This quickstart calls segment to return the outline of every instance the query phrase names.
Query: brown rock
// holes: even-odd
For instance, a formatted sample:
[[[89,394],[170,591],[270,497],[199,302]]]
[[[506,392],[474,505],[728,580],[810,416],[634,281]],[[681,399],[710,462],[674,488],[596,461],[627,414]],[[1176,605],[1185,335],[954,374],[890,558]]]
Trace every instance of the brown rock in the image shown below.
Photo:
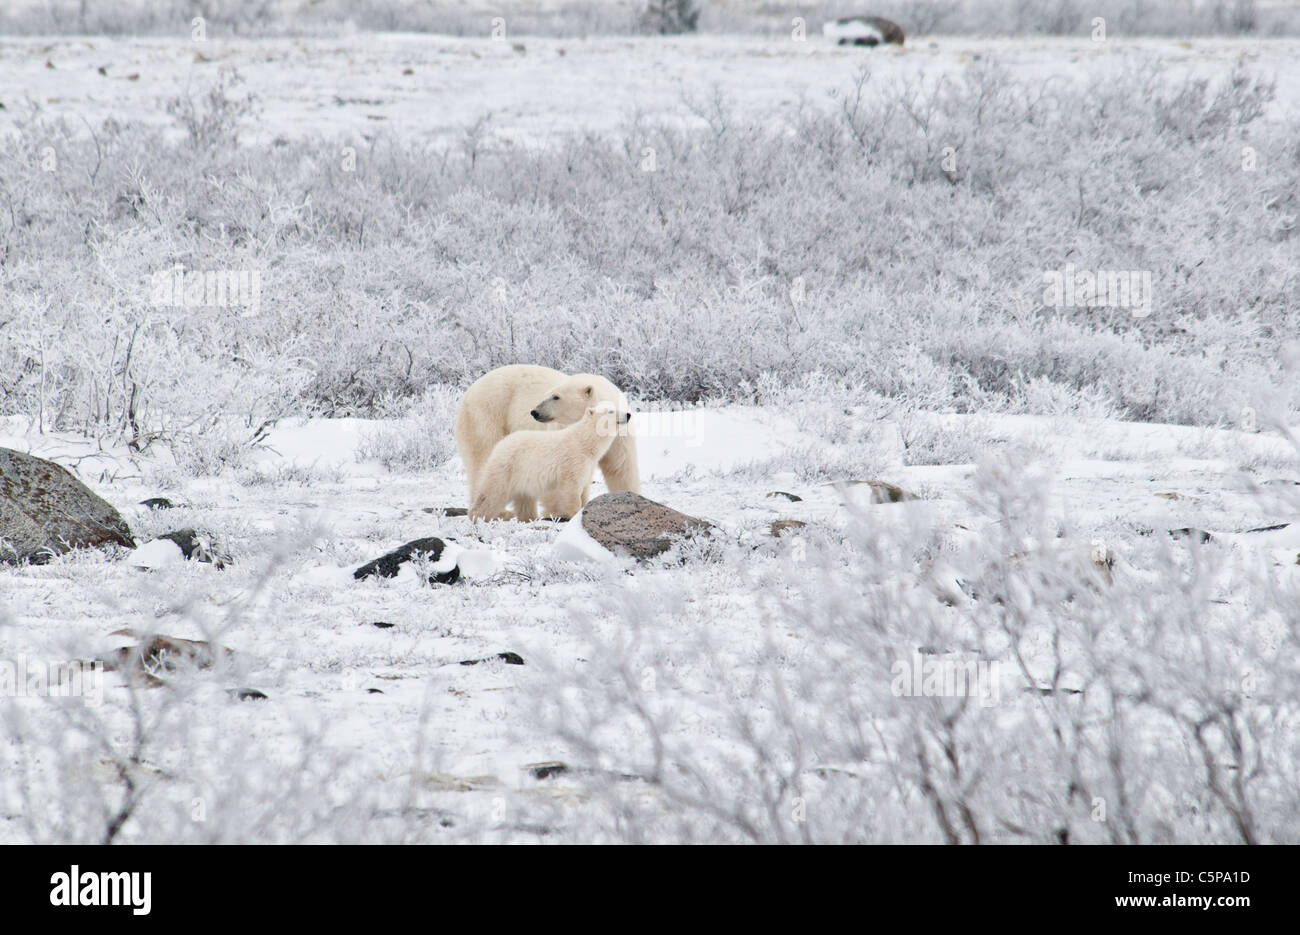
[[[853,486],[866,485],[871,489],[871,502],[879,504],[900,502],[920,499],[919,497],[892,483],[874,479],[872,480],[852,480],[843,482],[844,486]]]
[[[74,548],[95,547],[111,544],[134,548],[129,528],[116,510],[58,464],[7,448],[0,448],[0,561],[43,563]]]
[[[623,491],[602,495],[590,501],[581,513],[583,529],[596,541],[611,552],[629,555],[639,560],[656,556],[668,550],[676,539],[690,536],[716,527],[707,521],[682,513],[632,492]]]
[[[157,685],[162,683],[161,676],[182,667],[209,668],[219,658],[229,658],[234,655],[230,649],[205,642],[154,634],[146,634],[128,628],[115,631],[112,635],[130,637],[140,641],[135,645],[128,645],[115,650],[102,660],[106,671],[124,670],[131,677],[141,678],[148,684]]]
[[[787,519],[772,521],[769,531],[770,535],[774,537],[779,537],[785,533],[796,532],[806,527],[805,521]]]

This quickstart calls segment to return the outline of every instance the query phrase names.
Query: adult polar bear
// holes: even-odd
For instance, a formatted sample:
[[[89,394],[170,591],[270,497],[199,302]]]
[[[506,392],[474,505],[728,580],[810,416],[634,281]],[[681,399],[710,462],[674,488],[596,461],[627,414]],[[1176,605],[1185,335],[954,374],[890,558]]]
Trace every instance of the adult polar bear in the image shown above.
[[[635,438],[627,427],[631,414],[625,395],[606,378],[591,374],[567,375],[555,369],[532,365],[507,365],[486,373],[471,385],[460,402],[455,425],[456,440],[469,477],[471,505],[478,500],[483,469],[495,444],[516,431],[558,429],[581,420],[589,407],[609,401],[616,407],[619,435],[598,463],[609,491],[641,491]]]

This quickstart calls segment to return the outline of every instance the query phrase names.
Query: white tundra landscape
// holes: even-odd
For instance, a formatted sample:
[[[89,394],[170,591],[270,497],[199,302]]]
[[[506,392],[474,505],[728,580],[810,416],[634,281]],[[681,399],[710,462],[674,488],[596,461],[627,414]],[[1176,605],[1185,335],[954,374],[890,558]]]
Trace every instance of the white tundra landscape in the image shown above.
[[[0,29],[0,843],[1300,843],[1300,6],[1285,3],[993,4],[523,3],[165,3],[32,1],[5,5]],[[461,396],[483,374],[519,362],[603,377],[627,395],[644,502],[594,476],[583,513],[524,522],[476,517],[454,430]],[[601,514],[613,502],[680,511],[689,533],[623,549]],[[903,44],[841,45],[822,23],[855,15],[888,17],[907,33]],[[49,525],[83,484],[113,542],[77,542]],[[372,575],[362,567],[417,540],[426,544]]]

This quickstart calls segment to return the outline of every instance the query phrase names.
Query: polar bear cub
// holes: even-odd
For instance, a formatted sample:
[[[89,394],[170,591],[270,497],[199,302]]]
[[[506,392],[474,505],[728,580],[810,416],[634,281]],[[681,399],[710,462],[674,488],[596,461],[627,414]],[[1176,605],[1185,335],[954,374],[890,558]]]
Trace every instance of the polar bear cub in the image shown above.
[[[469,511],[471,519],[509,519],[506,504],[513,505],[513,518],[521,522],[530,522],[538,518],[537,503],[541,500],[543,516],[569,519],[587,504],[595,468],[618,436],[617,411],[613,403],[603,402],[587,409],[582,419],[562,429],[551,431],[526,431],[509,434],[494,446],[479,475],[478,492]]]

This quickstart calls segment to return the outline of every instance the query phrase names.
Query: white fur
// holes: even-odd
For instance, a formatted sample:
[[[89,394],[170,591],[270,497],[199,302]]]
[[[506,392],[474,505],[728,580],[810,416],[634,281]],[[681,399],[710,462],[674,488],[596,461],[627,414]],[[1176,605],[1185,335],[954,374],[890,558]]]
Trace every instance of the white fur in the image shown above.
[[[587,410],[581,420],[560,430],[544,432],[516,432],[505,437],[494,447],[478,478],[478,491],[469,510],[472,519],[506,519],[506,504],[513,505],[515,519],[525,523],[537,519],[537,502],[541,501],[543,514],[549,517],[570,518],[586,505],[595,468],[617,437],[616,407],[605,401]]]
[[[567,375],[551,368],[529,365],[508,365],[494,370],[480,378],[468,389],[459,406],[455,429],[457,442],[469,479],[471,505],[476,501],[481,490],[480,476],[495,446],[506,437],[518,432],[553,431],[578,421],[590,406],[603,402],[615,404],[622,422],[631,416],[625,395],[606,378],[590,374]],[[621,424],[616,438],[598,462],[608,490],[641,492],[635,439],[628,424]],[[542,406],[552,421],[538,422],[530,413]]]

